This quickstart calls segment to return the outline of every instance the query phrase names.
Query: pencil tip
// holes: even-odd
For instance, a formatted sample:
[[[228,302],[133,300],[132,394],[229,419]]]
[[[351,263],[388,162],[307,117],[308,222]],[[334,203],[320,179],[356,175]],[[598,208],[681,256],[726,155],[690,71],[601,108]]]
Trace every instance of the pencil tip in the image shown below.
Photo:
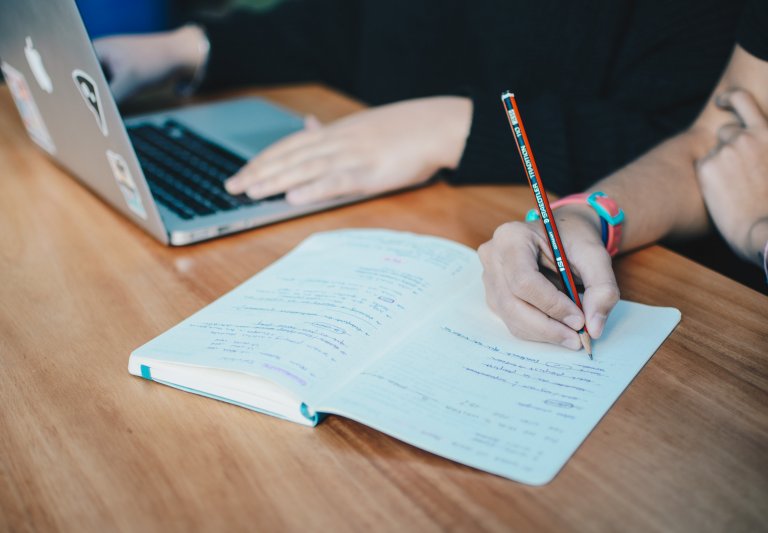
[[[591,343],[591,339],[589,335],[586,330],[582,330],[579,334],[583,346],[586,352],[590,358],[590,360],[593,360],[592,350]]]

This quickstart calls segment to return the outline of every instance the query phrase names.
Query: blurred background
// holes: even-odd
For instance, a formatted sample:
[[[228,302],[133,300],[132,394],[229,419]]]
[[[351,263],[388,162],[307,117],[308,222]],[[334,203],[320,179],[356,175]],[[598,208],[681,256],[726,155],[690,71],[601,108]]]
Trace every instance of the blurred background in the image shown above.
[[[257,10],[268,10],[286,0],[117,0],[75,0],[91,39],[106,35],[125,33],[143,33],[167,30],[174,28],[201,14],[219,14],[234,8],[247,8]],[[0,84],[4,81],[0,72]]]
[[[76,0],[87,29],[92,39],[100,36],[121,33],[141,33],[166,30],[176,27],[196,15],[218,13],[237,7],[243,7],[259,10],[268,10],[284,0],[110,0]]]

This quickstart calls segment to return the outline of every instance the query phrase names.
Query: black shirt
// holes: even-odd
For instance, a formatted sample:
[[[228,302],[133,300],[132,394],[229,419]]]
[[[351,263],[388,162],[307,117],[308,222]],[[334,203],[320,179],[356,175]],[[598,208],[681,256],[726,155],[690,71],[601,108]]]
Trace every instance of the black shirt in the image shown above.
[[[737,42],[749,53],[761,60],[768,61],[768,0],[747,0],[743,15],[737,31]]]
[[[471,129],[459,167],[449,179],[456,183],[501,183],[526,182],[498,95],[507,88],[515,92],[547,188],[561,194],[580,190],[632,160],[668,136],[686,127],[700,110],[730,56],[741,5],[741,0],[578,0],[475,0],[289,0],[267,14],[238,10],[221,19],[204,21],[211,44],[206,87],[217,88],[240,84],[321,81],[373,105],[426,96],[452,94],[471,96],[474,107]]]

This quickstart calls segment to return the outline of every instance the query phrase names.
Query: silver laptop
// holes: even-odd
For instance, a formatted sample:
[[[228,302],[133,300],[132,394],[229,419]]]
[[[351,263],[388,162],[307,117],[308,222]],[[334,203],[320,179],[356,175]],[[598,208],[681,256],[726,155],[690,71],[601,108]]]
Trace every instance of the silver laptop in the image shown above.
[[[31,139],[95,193],[164,244],[183,245],[355,201],[363,197],[348,198],[298,207],[289,205],[281,194],[263,201],[254,201],[244,196],[231,196],[223,189],[223,181],[234,173],[251,157],[280,138],[302,128],[302,118],[265,101],[253,98],[239,99],[122,119],[87,34],[74,0],[0,0],[0,57],[3,74]]]

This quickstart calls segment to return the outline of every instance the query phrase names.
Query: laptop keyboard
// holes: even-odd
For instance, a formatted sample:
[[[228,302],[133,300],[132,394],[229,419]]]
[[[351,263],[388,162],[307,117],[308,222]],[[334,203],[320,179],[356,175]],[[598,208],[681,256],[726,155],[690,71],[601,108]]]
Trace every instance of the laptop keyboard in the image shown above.
[[[128,132],[150,188],[155,199],[183,219],[188,219],[236,209],[242,206],[259,204],[260,200],[253,200],[243,194],[234,197],[224,190],[223,182],[234,174],[246,163],[244,159],[194,133],[177,122],[170,120],[159,127],[150,123],[129,127]],[[284,195],[267,199],[272,200]]]

